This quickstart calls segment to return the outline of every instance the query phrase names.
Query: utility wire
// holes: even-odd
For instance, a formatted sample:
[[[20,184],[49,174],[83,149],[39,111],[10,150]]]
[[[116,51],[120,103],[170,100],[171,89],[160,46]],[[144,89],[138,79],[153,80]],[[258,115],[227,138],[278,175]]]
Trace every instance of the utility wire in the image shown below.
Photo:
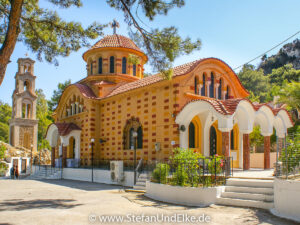
[[[233,69],[234,70],[236,70],[254,61],[259,58],[260,58],[268,53],[281,45],[286,42],[300,33],[300,31],[297,32],[286,39],[278,44],[267,51],[254,58],[247,62]]]

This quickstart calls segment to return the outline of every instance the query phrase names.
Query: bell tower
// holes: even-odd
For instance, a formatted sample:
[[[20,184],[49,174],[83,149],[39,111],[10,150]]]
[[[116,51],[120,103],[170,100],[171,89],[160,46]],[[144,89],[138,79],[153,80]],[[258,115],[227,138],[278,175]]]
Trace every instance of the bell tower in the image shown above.
[[[35,82],[36,76],[34,76],[34,63],[36,62],[29,58],[19,58],[17,62],[18,62],[18,70],[15,77],[15,89],[12,96],[12,118],[10,121],[10,131],[9,138],[11,146],[19,147],[23,147],[30,150],[32,145],[35,152],[37,149],[37,142],[38,120],[36,120],[36,105],[37,97],[35,93]]]

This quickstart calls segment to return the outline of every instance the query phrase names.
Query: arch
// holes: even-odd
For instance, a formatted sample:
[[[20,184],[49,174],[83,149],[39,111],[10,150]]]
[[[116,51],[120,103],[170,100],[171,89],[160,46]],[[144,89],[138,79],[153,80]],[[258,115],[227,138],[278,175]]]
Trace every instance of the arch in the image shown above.
[[[126,57],[123,57],[122,60],[122,74],[126,74],[127,72],[127,61]]]
[[[136,76],[136,72],[137,68],[136,70],[136,64],[133,64],[133,76]]]
[[[205,96],[206,94],[206,77],[205,73],[203,73],[202,80],[202,81],[201,96]]]
[[[98,73],[101,74],[103,73],[103,59],[104,58],[100,57],[98,59]]]
[[[236,120],[239,128],[242,133],[251,133],[253,129],[253,125],[255,117],[255,111],[251,103],[247,100],[241,100],[238,104],[233,115]]]
[[[218,99],[220,99],[221,101],[222,97],[223,84],[223,80],[221,77],[219,81],[218,94]]]
[[[194,90],[195,94],[198,94],[199,90],[198,92],[199,79],[198,76],[195,76],[194,81]]]
[[[116,57],[112,56],[110,58],[110,73],[114,73],[115,71],[115,58]]]
[[[208,97],[214,98],[215,96],[214,83],[215,85],[215,77],[213,72],[211,72],[211,80],[209,94],[210,96]]]

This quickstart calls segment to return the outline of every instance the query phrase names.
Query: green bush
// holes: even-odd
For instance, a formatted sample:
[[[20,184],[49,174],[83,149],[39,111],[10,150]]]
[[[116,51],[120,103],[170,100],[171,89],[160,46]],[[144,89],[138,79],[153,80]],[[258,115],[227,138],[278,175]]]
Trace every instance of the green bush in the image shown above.
[[[214,155],[208,163],[208,169],[210,174],[212,175],[216,174],[217,175],[221,173],[222,172],[222,168],[224,163],[224,159],[221,157],[217,155]]]
[[[0,162],[0,176],[4,176],[8,168],[8,165],[6,163]]]
[[[173,185],[184,186],[193,186],[197,185],[197,182],[199,178],[199,171],[201,174],[201,171],[199,167],[199,161],[202,157],[203,156],[199,153],[191,149],[187,149],[178,148],[174,149],[174,153],[173,157],[170,157],[171,162],[175,169],[175,171],[173,175],[172,183]]]
[[[155,182],[162,183],[166,183],[167,181],[167,177],[169,173],[170,169],[170,166],[168,164],[162,163],[158,163],[152,173],[152,177],[154,181]]]
[[[283,173],[287,173],[286,172],[290,173],[294,171],[298,166],[299,168],[300,160],[300,135],[296,135],[294,139],[295,140],[289,139],[287,140],[289,143],[287,147],[287,150],[283,149],[282,150],[280,158],[283,164]]]

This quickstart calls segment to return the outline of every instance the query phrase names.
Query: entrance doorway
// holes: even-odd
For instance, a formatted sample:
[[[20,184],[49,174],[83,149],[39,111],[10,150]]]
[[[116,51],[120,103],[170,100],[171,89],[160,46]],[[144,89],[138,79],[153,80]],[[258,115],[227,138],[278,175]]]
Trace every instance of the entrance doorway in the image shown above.
[[[211,126],[210,131],[210,156],[212,156],[216,154],[217,152],[217,135],[216,130],[214,126]]]

